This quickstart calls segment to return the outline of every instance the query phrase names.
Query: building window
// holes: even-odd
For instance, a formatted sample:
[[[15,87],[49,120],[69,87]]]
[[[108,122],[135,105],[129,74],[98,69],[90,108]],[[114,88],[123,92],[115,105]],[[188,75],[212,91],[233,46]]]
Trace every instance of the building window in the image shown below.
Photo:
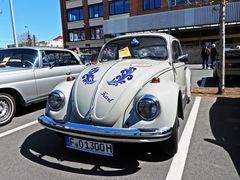
[[[69,33],[69,38],[70,42],[79,41],[85,40],[85,31],[82,29],[77,29],[75,30],[70,30]]]
[[[195,3],[195,0],[169,0],[169,6],[176,6],[188,4],[193,3]]]
[[[121,14],[125,13],[129,13],[129,0],[116,0],[114,1],[110,1],[110,15]]]
[[[68,16],[68,20],[69,22],[72,21],[76,21],[83,20],[83,9],[81,8],[76,8],[74,9],[69,9],[67,12]]]
[[[92,27],[91,30],[91,37],[92,41],[94,39],[103,39],[104,35],[103,34],[103,27],[101,26],[97,26],[99,27]]]
[[[90,5],[89,8],[89,18],[94,18],[103,17],[103,5],[101,4],[93,4],[95,5]]]
[[[143,7],[144,5],[143,9],[146,10],[155,9],[159,9],[161,4],[160,5],[160,0],[144,0]]]

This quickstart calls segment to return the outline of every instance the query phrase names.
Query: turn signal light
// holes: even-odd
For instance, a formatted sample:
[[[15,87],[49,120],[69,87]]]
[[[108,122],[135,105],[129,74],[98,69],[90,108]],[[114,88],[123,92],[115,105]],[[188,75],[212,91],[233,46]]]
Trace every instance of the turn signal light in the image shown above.
[[[66,81],[72,81],[76,78],[75,77],[71,76],[68,76]]]
[[[156,77],[154,77],[153,79],[152,77],[151,83],[160,83],[160,78]]]

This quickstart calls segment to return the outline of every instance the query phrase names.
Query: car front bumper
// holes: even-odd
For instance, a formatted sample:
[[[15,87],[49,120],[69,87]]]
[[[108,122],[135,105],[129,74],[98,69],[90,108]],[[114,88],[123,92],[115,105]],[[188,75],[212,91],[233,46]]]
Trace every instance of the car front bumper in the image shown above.
[[[104,127],[74,123],[68,122],[64,123],[60,123],[55,121],[51,118],[45,115],[41,115],[38,119],[39,123],[46,127],[47,128],[57,132],[71,136],[79,137],[84,138],[103,141],[113,142],[136,143],[153,142],[157,142],[166,140],[171,137],[172,133],[172,128],[170,127],[156,128],[147,129],[127,128],[118,128]]]

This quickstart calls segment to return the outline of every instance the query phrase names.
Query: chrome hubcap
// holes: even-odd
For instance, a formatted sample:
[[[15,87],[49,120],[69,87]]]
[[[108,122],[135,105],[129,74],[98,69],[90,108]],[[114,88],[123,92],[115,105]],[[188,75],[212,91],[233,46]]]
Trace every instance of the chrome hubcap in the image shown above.
[[[0,119],[1,117],[0,121],[4,121],[5,118],[8,117],[11,110],[10,109],[9,103],[7,101],[1,100],[0,101]]]

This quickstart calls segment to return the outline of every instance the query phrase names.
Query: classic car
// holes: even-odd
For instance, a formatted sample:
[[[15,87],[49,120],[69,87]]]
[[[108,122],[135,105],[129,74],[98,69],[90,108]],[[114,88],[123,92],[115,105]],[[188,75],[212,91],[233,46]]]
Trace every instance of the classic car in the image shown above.
[[[230,77],[240,77],[240,48],[233,48],[235,49],[230,48],[226,48],[225,53],[225,77],[226,79]],[[221,62],[218,60],[216,63],[216,64],[213,71],[213,76],[216,81],[218,81],[220,76],[221,68]]]
[[[66,147],[82,151],[109,156],[114,156],[115,151],[114,144],[123,143],[152,143],[159,147],[166,153],[173,155],[176,153],[178,145],[178,138],[179,118],[184,118],[184,110],[185,106],[190,100],[190,70],[184,65],[189,56],[183,55],[179,40],[170,35],[162,33],[138,33],[116,37],[106,43],[102,48],[98,57],[99,64],[89,66],[81,72],[78,78],[58,84],[49,95],[45,113],[38,118],[39,123],[65,137]]]
[[[0,126],[10,122],[13,118],[15,114],[17,107],[18,109],[21,105],[25,106],[39,101],[46,100],[48,95],[55,86],[62,81],[63,81],[69,76],[77,76],[84,67],[84,66],[77,55],[71,51],[65,49],[51,48],[45,48],[29,47],[23,48],[11,48],[0,51],[0,120]]]

